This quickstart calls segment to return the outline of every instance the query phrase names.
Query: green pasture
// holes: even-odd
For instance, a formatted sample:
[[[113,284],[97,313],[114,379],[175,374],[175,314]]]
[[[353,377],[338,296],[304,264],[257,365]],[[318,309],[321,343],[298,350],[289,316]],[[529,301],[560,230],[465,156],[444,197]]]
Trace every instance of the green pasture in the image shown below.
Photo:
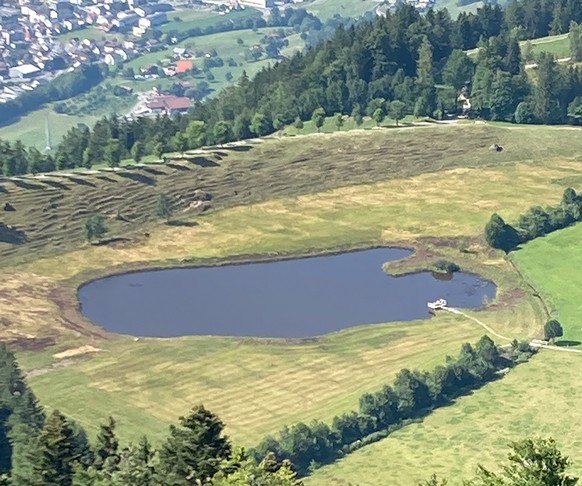
[[[77,38],[82,39],[99,40],[106,39],[115,39],[122,40],[124,37],[124,33],[105,32],[96,27],[90,26],[83,29],[70,31],[59,35],[56,37],[59,41],[64,42]]]
[[[340,15],[341,17],[354,18],[361,16],[369,11],[373,11],[381,3],[375,0],[316,0],[303,6],[306,9],[323,20],[334,17],[336,15]]]
[[[167,15],[170,21],[164,25],[160,26],[159,30],[165,33],[175,31],[180,32],[184,32],[194,28],[203,28],[216,25],[220,23],[237,20],[260,18],[261,14],[258,10],[248,7],[243,10],[237,10],[221,16],[218,12],[203,11],[192,9],[185,9],[168,12]]]
[[[512,257],[526,277],[536,288],[541,294],[554,316],[564,325],[564,335],[562,339],[568,341],[582,342],[582,276],[579,270],[582,268],[582,247],[580,243],[582,236],[582,225],[578,224],[574,226],[555,232],[527,243],[523,248],[511,253]]]
[[[495,469],[505,462],[509,441],[532,437],[554,437],[565,455],[570,456],[572,463],[571,471],[580,477],[582,473],[582,441],[576,431],[576,424],[582,420],[582,413],[578,405],[580,397],[582,354],[542,351],[528,363],[520,365],[499,381],[490,383],[483,388],[458,399],[454,405],[437,409],[420,423],[407,426],[381,441],[364,447],[336,463],[318,470],[305,481],[306,486],[375,486],[379,484],[406,486],[416,486],[419,481],[428,479],[433,473],[448,479],[448,486],[462,486],[463,480],[474,476],[478,464]]]
[[[40,150],[44,150],[46,146],[46,130],[47,118],[49,127],[51,144],[54,148],[67,131],[81,122],[91,127],[99,118],[99,116],[89,115],[77,116],[73,116],[55,113],[51,105],[36,110],[21,118],[17,121],[9,125],[0,127],[0,139],[12,141],[21,140],[25,146],[33,146]]]
[[[175,158],[169,164],[109,173],[1,182],[0,190],[18,210],[4,215],[7,224],[20,227],[30,239],[25,245],[0,244],[3,268],[0,302],[10,335],[55,340],[55,345],[36,356],[27,351],[22,358],[33,388],[44,405],[59,408],[93,433],[108,414],[116,416],[122,441],[136,440],[145,431],[157,442],[175,419],[200,401],[220,415],[236,443],[250,445],[286,424],[315,419],[330,420],[334,414],[355,409],[359,395],[388,383],[402,367],[430,369],[457,351],[464,341],[475,341],[486,331],[472,319],[446,314],[430,320],[357,327],[309,341],[192,337],[160,340],[111,337],[79,320],[66,297],[84,279],[120,265],[172,264],[178,261],[198,262],[250,254],[287,254],[383,243],[417,246],[417,256],[393,270],[416,269],[442,256],[495,281],[499,286],[498,300],[487,309],[467,313],[506,337],[539,338],[546,317],[538,301],[502,255],[487,248],[482,237],[483,227],[493,211],[511,221],[533,204],[556,204],[565,188],[582,182],[582,143],[570,128],[470,123],[394,128],[265,138],[237,147],[217,147]],[[578,447],[577,437],[551,418],[556,396],[560,401],[558,411],[576,401],[576,380],[566,388],[577,355],[554,351],[534,358],[501,380],[432,414],[422,424],[413,425],[317,473],[308,481],[360,483],[395,478],[395,484],[406,484],[432,472],[445,473],[454,481],[471,472],[478,460],[490,464],[505,452],[505,443],[532,422],[543,434],[555,429],[566,446]],[[167,226],[154,217],[157,193],[188,199],[196,188],[212,193],[214,209],[200,215],[178,209],[176,218],[197,225]],[[118,209],[128,222],[107,218],[112,237],[128,236],[129,242],[119,245],[85,245],[81,225],[91,212],[113,215]],[[60,367],[61,359],[51,355],[65,351],[74,356],[68,366]],[[84,345],[100,351],[74,357]],[[465,239],[470,252],[462,254],[457,243]],[[554,381],[559,361],[567,371]],[[489,149],[494,142],[505,147],[500,154]],[[70,322],[85,326],[86,334],[77,332]],[[476,454],[473,447],[483,447],[483,454]]]
[[[558,58],[566,58],[570,56],[570,42],[567,34],[561,34],[537,39],[530,41],[533,48],[533,53],[546,52],[554,55]],[[522,50],[527,42],[520,43]]]
[[[522,54],[528,42],[532,45],[532,53],[537,54],[541,52],[547,52],[554,55],[558,59],[570,57],[570,42],[567,34],[557,35],[549,36],[520,42]],[[473,57],[477,55],[478,49],[473,49],[466,52],[469,56]]]

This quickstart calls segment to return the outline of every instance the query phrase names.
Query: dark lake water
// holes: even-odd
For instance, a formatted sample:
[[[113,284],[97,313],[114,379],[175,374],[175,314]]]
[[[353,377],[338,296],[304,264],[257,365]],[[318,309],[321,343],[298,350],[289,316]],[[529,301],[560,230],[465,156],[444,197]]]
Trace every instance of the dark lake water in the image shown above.
[[[457,273],[450,279],[435,278],[430,271],[392,278],[383,272],[382,264],[388,261],[400,259],[410,254],[408,250],[383,248],[355,252],[274,262],[230,265],[215,267],[146,271],[113,276],[91,282],[79,289],[79,298],[83,314],[95,323],[113,332],[140,336],[169,337],[188,335],[216,335],[282,337],[312,337],[360,324],[413,320],[428,317],[427,302],[444,297],[452,307],[481,307],[485,296],[493,298],[496,292],[496,285],[471,274]]]

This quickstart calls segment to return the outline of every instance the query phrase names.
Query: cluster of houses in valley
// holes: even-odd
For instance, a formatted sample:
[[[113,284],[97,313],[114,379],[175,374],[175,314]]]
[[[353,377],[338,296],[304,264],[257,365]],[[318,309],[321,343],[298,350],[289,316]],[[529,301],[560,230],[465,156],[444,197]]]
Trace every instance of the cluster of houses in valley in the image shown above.
[[[33,90],[41,83],[50,81],[58,72],[74,69],[82,63],[101,62],[111,65],[122,62],[147,52],[161,48],[154,39],[147,40],[142,37],[145,32],[168,21],[167,17],[173,6],[162,1],[156,2],[149,0],[4,0],[0,5],[0,103],[14,99],[27,90]],[[84,35],[88,27],[105,32],[119,32],[123,34],[100,39],[98,35]],[[78,30],[78,37],[73,34],[63,38],[63,34]]]
[[[377,15],[385,15],[386,11],[390,9],[395,7],[400,4],[407,4],[415,7],[419,11],[423,12],[435,7],[436,0],[384,0],[376,9],[375,11]]]

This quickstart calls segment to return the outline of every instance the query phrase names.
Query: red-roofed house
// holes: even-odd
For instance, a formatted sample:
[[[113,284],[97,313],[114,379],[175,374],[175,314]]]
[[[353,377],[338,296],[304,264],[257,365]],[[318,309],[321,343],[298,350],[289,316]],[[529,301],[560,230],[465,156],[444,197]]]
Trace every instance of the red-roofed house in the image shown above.
[[[193,62],[190,60],[184,59],[182,59],[177,61],[175,70],[177,74],[184,73],[193,69]]]
[[[186,97],[180,97],[173,95],[161,95],[154,98],[146,104],[148,109],[153,113],[158,114],[164,113],[171,115],[178,113],[187,113],[191,107],[190,99]]]

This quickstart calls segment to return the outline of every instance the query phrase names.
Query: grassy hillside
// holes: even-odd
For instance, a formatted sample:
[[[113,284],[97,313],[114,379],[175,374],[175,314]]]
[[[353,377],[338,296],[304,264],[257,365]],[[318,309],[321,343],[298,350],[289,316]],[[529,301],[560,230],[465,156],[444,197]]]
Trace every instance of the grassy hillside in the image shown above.
[[[524,248],[516,252],[512,256],[525,276],[541,293],[558,320],[563,323],[566,339],[582,343],[582,328],[581,324],[582,310],[582,277],[578,270],[582,264],[582,248],[579,243],[582,235],[582,225],[578,225],[555,232],[526,244]]]
[[[547,52],[552,54],[559,58],[565,58],[570,56],[570,42],[567,34],[561,34],[537,39],[530,41],[532,45],[534,53]],[[522,42],[521,44],[522,50],[527,42]]]
[[[473,476],[478,463],[494,469],[506,460],[509,442],[527,437],[554,437],[560,448],[572,461],[571,471],[580,477],[582,473],[582,442],[572,428],[582,417],[578,404],[582,380],[579,370],[582,363],[582,355],[547,351],[543,351],[527,364],[518,367],[500,381],[491,383],[467,396],[458,399],[454,405],[436,410],[421,423],[408,426],[377,443],[364,447],[335,464],[322,468],[305,480],[306,486],[334,486],[392,484],[402,486],[413,486],[433,473],[448,479],[449,486],[461,486],[462,480]]]
[[[173,31],[184,32],[194,28],[204,28],[226,22],[237,20],[241,20],[252,19],[261,17],[261,12],[252,8],[246,8],[243,10],[237,10],[224,15],[206,10],[184,9],[171,12],[167,14],[170,21],[164,25],[160,26],[159,30],[165,33]]]
[[[83,123],[92,126],[99,117],[87,115],[81,116],[73,116],[55,113],[51,106],[32,112],[10,125],[0,127],[0,139],[12,141],[21,140],[27,146],[33,146],[40,150],[44,150],[46,146],[46,130],[47,116],[50,130],[51,144],[56,145],[68,130],[79,123]]]
[[[376,0],[314,0],[314,1],[302,6],[317,16],[324,20],[338,15],[345,17],[349,17],[353,18],[358,17],[369,11],[373,11],[381,2]]]
[[[123,439],[132,439],[146,429],[158,438],[167,425],[194,403],[203,402],[221,415],[234,439],[247,445],[287,423],[315,418],[329,419],[333,414],[353,408],[361,391],[377,388],[402,367],[430,368],[468,340],[473,341],[485,331],[472,321],[447,315],[425,322],[359,327],[309,342],[198,337],[164,340],[123,338],[110,335],[84,321],[75,309],[74,288],[85,279],[114,267],[183,261],[202,262],[209,258],[299,252],[385,242],[417,245],[417,257],[394,268],[399,271],[421,267],[441,255],[459,262],[462,267],[494,279],[500,285],[497,303],[474,315],[502,335],[525,337],[537,335],[545,318],[538,303],[521,285],[519,277],[498,254],[490,253],[481,241],[482,228],[492,211],[501,211],[509,220],[531,205],[555,202],[574,177],[582,177],[582,163],[575,157],[582,149],[569,129],[470,124],[376,130],[268,139],[245,146],[219,148],[172,163],[114,173],[6,182],[0,184],[4,199],[11,201],[17,212],[2,214],[2,220],[25,233],[30,242],[21,244],[0,243],[4,267],[0,295],[4,339],[13,339],[29,350],[20,355],[35,391],[46,405],[59,408],[92,430],[109,412],[117,415]],[[214,209],[200,216],[178,211],[177,216],[185,226],[158,225],[153,216],[158,191],[190,201],[196,188],[212,192]],[[82,222],[93,211],[112,215],[119,209],[129,222],[108,219],[112,237],[128,238],[108,245],[88,246],[82,242]],[[102,350],[78,361],[59,358],[58,352],[81,353],[86,345]],[[463,254],[457,249],[458,237],[467,238],[475,253]],[[496,141],[506,148],[499,154],[488,149]]]
[[[480,124],[454,126],[435,126],[350,132],[301,137],[273,138],[243,146],[215,150],[193,156],[178,165],[151,167],[79,177],[52,176],[32,180],[0,183],[2,190],[18,211],[2,215],[5,223],[17,226],[28,235],[29,243],[17,247],[0,243],[0,250],[5,266],[12,258],[19,259],[75,249],[83,242],[82,222],[90,214],[97,211],[111,216],[119,210],[128,221],[110,221],[112,234],[143,232],[144,224],[152,224],[157,192],[166,191],[175,198],[181,196],[187,205],[196,189],[202,189],[214,195],[213,207],[220,208],[278,197],[299,195],[349,185],[403,177],[457,167],[487,167],[493,171],[502,166],[507,173],[497,175],[510,183],[513,177],[540,178],[539,186],[546,183],[548,170],[563,178],[578,166],[563,168],[550,161],[569,153],[582,152],[582,143],[571,137],[569,129],[537,127],[508,127]],[[391,234],[390,239],[403,240],[409,235],[453,236],[459,234],[479,234],[491,211],[511,207],[514,215],[534,202],[555,201],[563,186],[549,184],[543,190],[535,185],[528,197],[511,206],[500,199],[504,186],[491,186],[490,202],[474,202],[472,193],[458,192],[473,182],[465,170],[447,174],[447,185],[437,184],[432,175],[419,178],[413,195],[400,192],[401,203],[423,211],[430,203],[432,212],[444,216],[442,223],[431,219],[431,227],[420,227],[396,205],[396,199],[389,200],[395,212],[395,218],[403,227]],[[375,215],[366,204],[376,205],[373,198],[357,205],[350,204],[348,197],[345,205],[349,211],[363,213],[363,221]],[[535,161],[541,172],[517,166],[505,166],[506,162]],[[465,209],[452,222],[448,210],[461,206]],[[488,147],[497,142],[506,147],[502,153],[492,152]],[[372,230],[375,237],[383,229],[373,220]],[[473,181],[480,183],[481,175],[475,171]],[[330,217],[338,208],[328,207]],[[507,188],[506,197],[512,197],[511,189]]]
[[[537,54],[541,52],[547,52],[554,55],[559,59],[570,57],[570,42],[567,34],[557,35],[549,36],[520,42],[522,54],[528,42],[532,45],[532,53]],[[477,55],[478,49],[472,49],[466,52],[469,56],[474,57]]]

